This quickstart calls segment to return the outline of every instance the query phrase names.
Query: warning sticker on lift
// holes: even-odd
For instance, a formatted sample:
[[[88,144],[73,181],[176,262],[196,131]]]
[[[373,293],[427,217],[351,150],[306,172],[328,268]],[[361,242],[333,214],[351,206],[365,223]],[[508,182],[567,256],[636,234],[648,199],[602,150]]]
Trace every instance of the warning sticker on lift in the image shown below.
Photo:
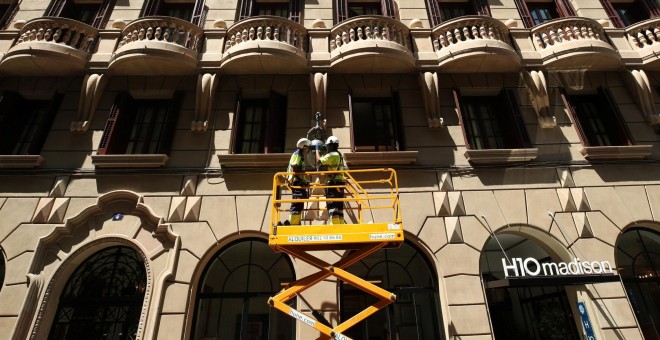
[[[393,224],[388,224],[388,229],[391,230],[400,230],[400,225],[397,223],[391,223]]]
[[[352,340],[352,339],[344,335],[337,333],[335,333],[334,339],[337,340]]]
[[[393,233],[387,233],[383,234],[370,234],[370,240],[382,240],[393,239],[395,238],[395,234]]]
[[[310,235],[306,236],[288,236],[287,240],[289,241],[287,242],[319,242],[336,241],[340,241],[343,239],[342,235]]]

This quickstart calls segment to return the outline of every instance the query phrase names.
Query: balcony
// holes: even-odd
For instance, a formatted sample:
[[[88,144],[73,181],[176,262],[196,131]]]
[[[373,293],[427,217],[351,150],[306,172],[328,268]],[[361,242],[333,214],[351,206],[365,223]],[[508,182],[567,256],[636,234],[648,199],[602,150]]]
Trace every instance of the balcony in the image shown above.
[[[288,19],[272,16],[261,16],[240,21],[228,29],[225,42],[221,66],[224,72],[232,74],[277,73],[292,73],[305,72],[307,65],[308,34],[305,27]]]
[[[630,43],[633,50],[638,52],[642,60],[643,65],[643,69],[656,71],[660,70],[660,18],[653,19],[650,19],[628,27],[625,30],[626,37]]]
[[[484,16],[465,16],[446,22],[433,29],[433,44],[441,70],[449,72],[491,72],[495,70],[499,72],[517,72],[521,66],[520,58],[511,44],[508,27],[498,20]]]
[[[118,44],[109,65],[109,69],[115,74],[126,75],[173,75],[188,74],[196,69],[203,40],[203,29],[187,21],[171,17],[146,17],[133,21],[122,30]]]
[[[415,61],[411,47],[410,33],[408,27],[396,20],[387,17],[377,16],[359,16],[346,21],[332,28],[330,32],[330,59],[332,70],[339,72],[395,73],[414,71]]]
[[[603,27],[594,20],[585,18],[572,17],[548,21],[535,27],[530,30],[534,47],[539,54],[543,66],[551,70],[556,69],[572,70],[578,68],[584,70],[617,70],[623,66],[620,55],[608,41]]]
[[[98,37],[98,30],[86,24],[71,19],[56,17],[43,17],[28,22],[21,28],[18,38],[0,63],[0,72],[5,74],[27,76],[54,76],[82,74],[93,51]]]

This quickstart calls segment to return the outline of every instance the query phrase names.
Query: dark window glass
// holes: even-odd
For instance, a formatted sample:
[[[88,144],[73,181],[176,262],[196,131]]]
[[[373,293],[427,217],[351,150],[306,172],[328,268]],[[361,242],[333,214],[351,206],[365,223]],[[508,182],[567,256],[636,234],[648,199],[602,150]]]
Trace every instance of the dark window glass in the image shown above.
[[[576,321],[572,314],[571,302],[563,286],[545,285],[528,285],[520,287],[511,287],[506,284],[502,262],[506,258],[502,251],[503,248],[509,259],[516,257],[536,259],[540,263],[555,262],[542,247],[533,241],[522,236],[510,234],[498,234],[497,238],[491,237],[486,243],[480,259],[480,269],[484,283],[489,312],[495,339],[530,339],[549,340],[556,339],[577,340],[582,338],[579,336]],[[492,288],[489,283],[496,283],[497,288]]]
[[[92,25],[100,8],[102,4],[100,3],[76,3],[72,1],[67,1],[61,12],[60,16],[82,22],[89,25]]]
[[[629,26],[641,21],[646,20],[650,18],[649,14],[639,2],[636,1],[631,3],[625,3],[613,2],[612,6],[625,26]]]
[[[276,16],[284,18],[289,18],[289,3],[268,3],[256,2],[255,5],[254,12],[256,16],[268,15],[271,16]]]
[[[570,102],[577,117],[582,136],[590,146],[602,146],[629,145],[630,141],[626,130],[622,123],[618,113],[609,100],[609,95],[601,91],[601,93],[592,95],[573,95],[569,96]]]
[[[556,6],[554,2],[527,2],[527,6],[529,10],[534,25],[538,25],[547,21],[558,18],[560,17],[557,11]]]
[[[462,122],[468,144],[470,149],[503,149],[528,147],[530,143],[516,102],[512,91],[505,89],[499,96],[466,96],[461,98],[461,108]]]
[[[5,269],[5,263],[3,254],[1,250],[0,251],[0,290],[1,292],[4,283]]]
[[[353,98],[351,104],[351,116],[353,127],[353,147],[355,151],[392,151],[401,150],[402,147],[398,129],[399,125],[398,108],[393,102],[392,98]]]
[[[18,8],[18,0],[14,0],[8,3],[0,4],[0,29],[3,29],[7,27]]]
[[[170,102],[161,100],[140,100],[136,102],[136,110],[133,123],[128,141],[125,154],[150,154],[157,153],[165,142],[164,136],[170,134],[168,127],[174,118],[170,116]]]
[[[439,7],[441,15],[443,21],[449,20],[463,16],[470,15],[475,15],[473,7],[470,3],[464,2],[457,3],[455,2],[438,2]]]
[[[0,137],[0,154],[9,155],[35,155],[40,153],[60,102],[62,96],[58,96],[52,100],[28,100],[15,93],[5,92],[0,99]]]
[[[384,340],[395,339],[424,339],[433,340],[444,339],[444,334],[440,330],[442,323],[439,294],[439,288],[435,279],[437,275],[432,269],[427,260],[415,247],[408,243],[404,243],[398,249],[388,249],[374,253],[361,261],[347,268],[347,271],[397,295],[397,302],[389,305],[351,328],[345,334],[354,339]],[[374,297],[347,283],[340,282],[340,311],[341,323],[376,302]]]
[[[69,279],[60,297],[56,314],[50,332],[49,339],[135,339],[139,323],[147,279],[143,260],[133,249],[123,246],[118,246],[105,249],[91,256],[80,265]]]
[[[263,153],[264,149],[267,120],[268,104],[268,100],[245,100],[242,104],[237,133],[238,133],[236,149],[238,153],[246,154],[251,153]]]
[[[295,339],[295,319],[268,306],[267,300],[278,293],[284,285],[295,280],[292,264],[287,256],[282,253],[275,253],[264,240],[251,239],[239,241],[228,246],[215,255],[205,269],[199,282],[194,318],[192,339],[248,339],[263,340],[272,339],[291,340]],[[291,299],[290,305],[295,307],[296,299]]]
[[[617,242],[616,257],[618,272],[622,279],[631,305],[634,311],[645,339],[657,339],[660,333],[660,234],[649,229],[633,228],[622,234]]]
[[[192,17],[194,3],[177,3],[161,2],[156,15],[161,16],[165,16],[178,18],[183,20],[190,21]]]
[[[382,10],[380,2],[374,3],[368,3],[352,2],[354,3],[349,2],[348,7],[348,14],[349,18],[352,17],[364,15],[382,15]]]

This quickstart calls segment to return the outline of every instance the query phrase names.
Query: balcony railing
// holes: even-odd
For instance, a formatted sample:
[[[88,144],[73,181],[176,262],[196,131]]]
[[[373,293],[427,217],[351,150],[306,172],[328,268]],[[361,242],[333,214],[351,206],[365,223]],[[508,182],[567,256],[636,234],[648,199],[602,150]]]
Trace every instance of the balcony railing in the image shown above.
[[[332,28],[330,38],[330,48],[331,52],[342,47],[362,41],[389,41],[400,45],[411,51],[410,35],[408,27],[399,21],[387,17],[375,16],[359,16],[346,21]]]
[[[303,52],[307,52],[308,38],[307,29],[303,26],[290,20],[284,18],[272,16],[262,16],[241,21],[232,26],[227,32],[226,41],[224,49],[225,53],[235,47],[249,42],[268,41],[280,42],[291,46]]]
[[[630,26],[626,29],[626,35],[633,49],[640,49],[654,45],[660,45],[660,19],[654,19],[652,20],[647,20],[637,24]]]
[[[33,42],[45,42],[67,46],[79,51],[89,53],[93,52],[95,42],[98,36],[98,30],[91,26],[68,18],[52,17],[43,17],[38,19],[27,22],[20,31],[16,46],[26,43]]]
[[[137,42],[154,41],[173,44],[195,51],[200,52],[202,43],[203,32],[202,28],[187,21],[181,19],[170,17],[146,17],[134,21],[127,25],[122,31],[119,43],[118,48]]]
[[[479,40],[494,40],[499,41],[511,46],[508,29],[501,21],[485,16],[467,16],[452,20],[437,26],[433,31],[433,42],[435,51],[438,52],[445,48],[465,42]]]
[[[531,29],[532,39],[538,51],[542,50],[557,47],[567,43],[578,41],[594,41],[603,42],[609,45],[603,27],[597,22],[591,19],[573,17],[549,21]]]

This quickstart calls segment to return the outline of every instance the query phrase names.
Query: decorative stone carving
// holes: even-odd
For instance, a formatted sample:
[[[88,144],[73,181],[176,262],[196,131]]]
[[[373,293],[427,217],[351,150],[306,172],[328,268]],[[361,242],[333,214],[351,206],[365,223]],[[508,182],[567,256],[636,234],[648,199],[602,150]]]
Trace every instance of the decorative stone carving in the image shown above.
[[[320,73],[316,73],[310,74],[310,82],[311,96],[312,112],[320,112],[325,115],[326,110],[327,88],[327,73]]]
[[[32,218],[31,219],[31,223],[45,223],[47,220],[53,206],[55,198],[41,198],[38,203]]]
[[[191,222],[198,221],[199,219],[202,198],[198,196],[191,197],[186,197],[186,203],[185,210],[184,221]]]
[[[441,191],[451,191],[454,189],[453,185],[453,181],[450,173],[448,172],[444,172],[440,174],[440,180],[439,187]]]
[[[629,70],[627,69],[622,71],[624,79],[635,99],[636,104],[646,120],[651,125],[660,125],[660,115],[656,110],[650,83],[644,70]]]
[[[190,196],[195,195],[196,191],[197,181],[197,176],[185,176],[183,181],[183,185],[180,194],[183,196]]]
[[[191,131],[198,131],[202,132],[208,130],[208,124],[210,119],[212,106],[215,94],[220,78],[215,74],[206,73],[198,76],[198,81],[195,116],[191,124]]]
[[[418,79],[422,94],[427,115],[428,126],[432,128],[443,126],[443,119],[440,115],[439,109],[440,105],[439,100],[437,72],[425,72],[420,74]]]
[[[434,192],[434,199],[436,206],[437,216],[458,216],[465,215],[465,209],[464,202],[462,196],[462,192],[456,192],[453,191],[449,192]]]
[[[549,101],[548,88],[545,76],[542,71],[531,71],[523,70],[521,73],[521,77],[526,86],[529,97],[533,107],[536,112],[539,124],[542,128],[552,128],[556,126],[556,118],[549,113]]]
[[[65,192],[68,185],[69,177],[67,176],[58,176],[55,181],[54,185],[49,194],[49,197],[63,197]]]
[[[556,168],[556,171],[562,188],[575,187],[575,184],[571,173],[568,168]]]
[[[579,211],[590,211],[591,209],[586,195],[583,188],[570,188],[570,192],[576,208]]]
[[[575,223],[579,237],[584,238],[588,238],[594,236],[589,220],[586,213],[582,212],[579,212],[571,214]]]
[[[70,130],[74,132],[83,132],[88,130],[91,121],[94,113],[102,96],[103,91],[108,81],[108,76],[101,74],[89,74],[85,76],[82,86],[80,94],[77,119],[70,124]]]
[[[185,212],[186,201],[186,197],[173,197],[172,199],[168,216],[168,222],[179,222],[183,220]]]
[[[558,190],[557,188],[557,193],[562,211],[566,212],[569,211],[576,211],[577,209],[573,197],[569,188],[559,188]]]
[[[445,217],[445,226],[447,235],[447,239],[449,243],[462,243],[464,239],[463,240],[463,235],[459,217]]]
[[[44,285],[44,277],[43,273],[36,274],[28,273],[27,275],[28,285],[28,289],[24,303],[18,316],[16,324],[14,328],[14,332],[10,338],[13,340],[23,340],[27,338],[31,323],[35,314],[38,304],[38,300],[42,293]]]

